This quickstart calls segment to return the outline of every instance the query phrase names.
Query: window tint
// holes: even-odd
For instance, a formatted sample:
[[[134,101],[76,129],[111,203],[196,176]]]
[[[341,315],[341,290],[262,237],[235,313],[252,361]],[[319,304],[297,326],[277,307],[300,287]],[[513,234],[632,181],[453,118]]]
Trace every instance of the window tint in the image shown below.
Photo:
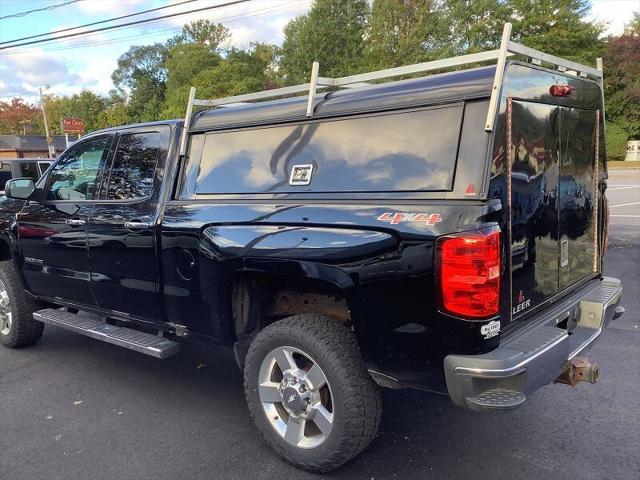
[[[11,169],[11,167],[9,163],[5,162],[0,162],[0,191],[4,191],[4,189],[6,182],[12,178]]]
[[[40,176],[36,162],[26,162],[20,164],[21,177],[25,177],[30,178],[34,180],[34,182],[38,180]]]
[[[42,176],[49,167],[50,166],[52,162],[44,161],[40,161],[42,162],[38,162],[39,170],[39,176]]]
[[[462,105],[454,105],[425,110],[295,125],[195,135],[192,139],[190,157],[186,172],[183,195],[222,193],[317,192],[363,192],[451,190],[462,115]],[[294,181],[300,169],[305,174],[304,181]]]
[[[154,175],[159,148],[160,135],[157,131],[148,133],[124,135],[120,138],[110,174],[107,199],[114,200],[127,200],[148,197],[152,191]]]
[[[111,136],[103,136],[81,143],[71,149],[58,161],[49,174],[47,196],[48,200],[89,200],[95,198],[97,181],[98,176],[106,158],[111,140]]]

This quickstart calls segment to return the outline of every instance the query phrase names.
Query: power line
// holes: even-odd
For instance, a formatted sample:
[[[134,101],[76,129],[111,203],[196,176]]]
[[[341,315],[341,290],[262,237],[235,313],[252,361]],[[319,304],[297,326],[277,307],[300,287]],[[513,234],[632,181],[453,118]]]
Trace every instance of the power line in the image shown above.
[[[212,6],[204,7],[183,12],[179,12],[156,17],[148,19],[139,20],[122,24],[109,26],[87,31],[72,33],[52,38],[48,38],[26,42],[0,47],[1,50],[22,46],[58,40],[77,36],[81,36],[93,33],[146,23],[168,18],[194,13],[207,10],[215,9],[238,4],[246,3],[254,0],[235,0]]]
[[[8,18],[23,17],[31,13],[51,10],[65,6],[70,4],[77,3],[85,0],[73,0],[62,3],[45,7],[21,12],[0,17],[0,20],[6,19]]]
[[[7,41],[0,42],[0,45],[22,41],[44,36],[54,35],[60,33],[105,23],[140,15],[164,9],[171,8],[181,5],[194,2],[199,0],[186,0],[181,2],[138,12],[130,14],[112,18],[94,22],[78,26],[57,30],[51,32],[38,34]],[[80,1],[82,0],[75,0]]]
[[[122,36],[105,40],[91,41],[84,43],[65,47],[44,49],[43,52],[53,52],[70,50],[95,46],[105,46],[125,42],[133,38],[137,38],[151,37],[167,33],[180,31],[184,27],[173,27],[175,28],[162,29],[147,33]],[[298,5],[309,4],[312,0],[298,0],[290,3],[284,4],[274,7],[270,7],[260,10],[256,10],[246,14],[241,14],[225,17],[213,18],[217,22],[222,22],[229,23],[251,17],[259,16],[290,8]],[[34,47],[25,47],[27,48],[14,51],[3,53],[4,56],[17,55],[29,52],[29,49]]]

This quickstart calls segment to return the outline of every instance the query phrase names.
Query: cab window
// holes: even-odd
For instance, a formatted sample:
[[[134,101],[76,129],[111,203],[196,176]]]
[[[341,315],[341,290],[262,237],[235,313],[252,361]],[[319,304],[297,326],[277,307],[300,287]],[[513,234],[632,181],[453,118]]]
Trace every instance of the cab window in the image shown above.
[[[50,172],[48,180],[47,200],[91,200],[97,198],[97,190],[98,180],[108,154],[112,136],[102,136],[81,143],[69,150],[55,165]]]
[[[158,156],[160,140],[160,134],[156,132],[144,132],[146,133],[125,134],[120,137],[110,173],[107,194],[107,200],[133,200],[147,198],[152,194],[153,183]]]

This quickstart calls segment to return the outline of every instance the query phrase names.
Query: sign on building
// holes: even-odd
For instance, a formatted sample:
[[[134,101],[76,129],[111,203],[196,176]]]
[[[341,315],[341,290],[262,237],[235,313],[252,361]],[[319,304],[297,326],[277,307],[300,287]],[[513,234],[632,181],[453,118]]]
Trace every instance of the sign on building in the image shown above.
[[[66,117],[62,119],[63,133],[74,134],[84,134],[84,121],[80,118]]]
[[[628,141],[627,151],[625,161],[640,161],[640,140]]]

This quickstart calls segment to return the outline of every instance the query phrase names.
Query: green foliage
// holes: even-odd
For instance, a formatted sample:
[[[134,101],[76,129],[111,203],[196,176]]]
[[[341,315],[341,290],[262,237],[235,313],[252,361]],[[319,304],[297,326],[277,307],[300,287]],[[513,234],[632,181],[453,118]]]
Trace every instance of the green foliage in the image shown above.
[[[316,0],[308,13],[288,23],[284,30],[285,38],[282,48],[281,65],[284,71],[287,83],[294,84],[308,81],[313,61],[319,61],[321,68],[321,74],[328,76],[342,76],[357,72],[363,67],[364,38],[369,10],[368,0]]]
[[[609,160],[624,160],[626,156],[626,150],[629,137],[627,131],[617,124],[607,121],[606,129],[606,143],[607,155]]]
[[[128,115],[131,122],[138,122],[159,119],[166,88],[166,68],[165,64],[168,50],[166,45],[157,43],[152,45],[142,46],[133,46],[118,59],[118,66],[112,75],[112,79],[117,89],[122,93],[128,92]]]
[[[369,25],[368,33],[365,43],[367,69],[380,69],[422,62],[436,58],[441,54],[447,44],[444,40],[447,33],[447,22],[443,11],[438,8],[435,0],[374,0]]]
[[[124,125],[129,123],[128,108],[127,109],[126,99],[115,90],[112,90],[106,100],[106,108],[98,115],[98,121],[100,128],[104,128]]]
[[[632,20],[630,23],[629,27],[630,33],[633,33],[637,35],[640,35],[640,11],[636,11],[638,12],[634,12]]]
[[[195,76],[216,66],[221,62],[221,57],[208,46],[200,43],[179,43],[170,49],[165,63],[165,67],[167,72],[166,93],[163,105],[162,116],[166,118],[180,117],[184,115],[185,106],[187,102],[189,89]]]
[[[103,127],[99,122],[100,114],[106,109],[106,102],[105,98],[88,90],[82,90],[79,94],[75,94],[69,97],[64,97],[60,99],[59,113],[60,117],[78,117],[84,120],[86,131],[92,131]],[[56,125],[59,126],[59,119]]]
[[[188,43],[196,43],[210,48],[212,51],[218,49],[222,44],[230,38],[230,33],[228,29],[221,24],[212,22],[204,19],[200,19],[184,26],[182,30],[181,41]]]
[[[277,50],[272,46],[261,44],[255,44],[247,51],[233,49],[228,52],[227,58],[214,68],[203,71],[195,76],[192,81],[200,97],[216,98],[253,92],[277,86],[272,82],[276,81],[276,75],[272,69],[274,56]]]
[[[595,58],[601,57],[606,48],[606,42],[601,36],[605,28],[605,24],[590,21],[586,19],[590,9],[590,0],[508,0],[512,9],[511,20],[514,25],[514,37],[521,40],[525,45],[551,54],[594,66]]]
[[[510,20],[512,9],[508,2],[501,0],[444,0],[445,15],[449,26],[449,31],[444,34],[450,36],[450,44],[448,49],[442,53],[446,56],[477,52],[495,48],[499,45],[504,23]]]
[[[607,52],[604,58],[605,97],[607,118],[625,130],[632,139],[640,139],[640,37],[630,32],[619,37],[609,39]]]

